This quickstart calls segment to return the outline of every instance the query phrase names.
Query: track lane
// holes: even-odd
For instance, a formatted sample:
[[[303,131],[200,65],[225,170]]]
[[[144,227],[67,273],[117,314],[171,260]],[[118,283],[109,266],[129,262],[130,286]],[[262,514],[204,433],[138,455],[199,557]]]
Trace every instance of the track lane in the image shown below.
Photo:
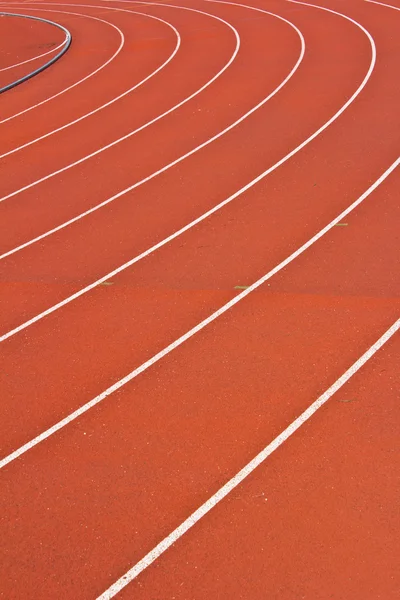
[[[186,212],[179,216],[183,221],[182,217],[187,221],[189,220],[187,211],[195,208],[195,202],[207,202],[209,207],[210,198],[206,193],[213,181],[202,182],[198,189],[193,190],[192,181],[198,179],[199,169],[203,169],[214,164],[214,170],[219,182],[223,176],[223,168],[218,170],[215,168],[219,161],[223,162],[224,153],[228,151],[229,159],[231,163],[229,167],[233,170],[228,173],[234,172],[234,177],[230,176],[225,182],[224,189],[220,182],[218,186],[221,190],[226,189],[225,185],[229,185],[231,190],[235,192],[235,187],[244,179],[243,183],[247,183],[249,179],[248,169],[256,170],[261,168],[261,163],[266,159],[261,154],[263,146],[265,148],[265,132],[261,129],[258,138],[256,138],[255,127],[255,123],[260,119],[264,120],[268,115],[268,110],[271,106],[271,102],[265,107],[266,113],[254,115],[257,119],[249,120],[253,122],[241,124],[240,133],[235,132],[235,137],[229,137],[223,140],[218,140],[218,143],[213,144],[211,148],[207,148],[207,154],[206,159],[208,164],[204,159],[200,161],[196,156],[196,161],[191,161],[191,168],[186,179],[188,185],[192,188],[189,193],[189,188],[183,189],[180,194],[187,192],[183,197],[185,202],[180,201],[181,206],[177,206],[180,210],[184,209]],[[159,239],[162,238],[161,233],[172,229],[173,224],[166,219],[164,215],[159,209],[163,200],[163,198],[159,191],[161,185],[156,181],[153,185],[147,184],[143,190],[144,198],[146,198],[146,202],[140,203],[134,202],[130,202],[128,197],[123,205],[120,200],[118,207],[114,208],[113,215],[113,222],[116,223],[116,209],[119,213],[118,229],[115,229],[115,233],[118,237],[118,244],[115,246],[111,245],[104,248],[104,254],[100,256],[102,250],[98,249],[96,260],[97,260],[100,268],[100,262],[104,274],[104,267],[105,261],[110,261],[108,264],[112,265],[110,253],[114,247],[118,248],[118,252],[122,250],[122,244],[124,239],[126,239],[127,245],[125,252],[129,256],[128,252],[132,254],[130,249],[132,246],[132,230],[129,223],[135,222],[139,225],[137,235],[145,234],[148,229],[148,225],[149,219],[153,227],[157,224],[157,227],[160,228]],[[243,130],[245,131],[245,140],[248,150],[252,152],[251,158],[250,163],[245,165],[246,169],[243,168],[243,160],[235,172],[233,160],[236,160],[235,155],[229,152],[229,147],[232,147],[235,138],[243,145]],[[182,196],[178,196],[178,191],[182,186],[182,178],[184,171],[178,169],[179,177],[173,172],[163,177],[163,186],[168,182],[168,190],[169,196],[172,200],[177,197],[178,202]],[[276,121],[276,110],[281,110],[280,120],[277,127],[287,120],[287,105],[283,102],[282,95],[286,90],[281,90],[280,95],[271,101],[276,100],[273,111],[271,121]],[[110,223],[110,221],[103,212],[103,217],[99,216],[94,222],[91,214],[91,223],[94,228],[92,231],[99,231],[101,220],[99,219],[104,219],[104,223]],[[293,102],[299,98],[293,93],[299,91],[297,87],[293,92],[293,80],[291,80],[291,86],[287,93],[287,101]],[[21,263],[19,263],[19,273],[21,274],[27,265],[26,253],[21,254]],[[15,293],[13,299],[13,309],[15,321],[17,320],[17,298]],[[212,199],[214,205],[219,198],[223,199],[222,193],[217,191],[218,195],[214,191]],[[316,115],[307,110],[308,117],[314,124],[314,132],[315,130],[315,121]],[[79,239],[83,240],[79,234],[74,239],[74,249],[79,243]],[[58,257],[58,264],[72,264],[70,259],[66,261],[60,261],[60,257]],[[289,143],[293,144],[291,134],[289,134],[289,139],[285,139],[285,143],[289,146]],[[152,196],[149,194],[154,194],[154,198],[158,204],[150,203]],[[72,275],[68,275],[68,280],[73,280],[76,276],[76,272]],[[315,77],[315,72],[311,69],[309,73],[310,78]],[[39,249],[34,249],[25,251],[34,253],[37,252],[40,254]],[[368,63],[362,66],[364,74],[368,67]],[[56,244],[52,243],[52,252],[55,253]],[[7,278],[7,267],[3,265],[3,270]],[[336,55],[337,48],[335,46],[331,53]],[[308,89],[306,85],[302,93],[308,93]],[[357,78],[362,81],[362,74],[357,74]],[[53,287],[54,292],[58,294],[59,288]],[[190,198],[191,205],[189,207],[186,199]],[[327,75],[327,79],[332,83],[332,77]],[[125,238],[121,234],[125,228],[126,234]],[[86,231],[85,236],[86,241],[90,232]],[[364,59],[366,63],[369,58],[368,53]],[[137,250],[144,250],[146,246],[141,248],[137,246]],[[130,219],[127,219],[127,210],[129,210]],[[326,38],[326,31],[320,36]],[[314,68],[319,68],[318,60]],[[22,265],[22,255],[26,259]],[[86,245],[84,255],[88,254]],[[289,123],[287,128],[291,130],[291,124]],[[18,264],[19,257],[16,257],[16,264]],[[350,29],[350,30],[354,36],[354,29]],[[254,145],[256,139],[259,146]],[[25,293],[22,301],[26,301]],[[170,201],[170,211],[173,207]],[[42,255],[48,257],[48,252]],[[12,276],[8,275],[12,281],[14,279]],[[137,239],[135,245],[141,240]],[[360,32],[360,38],[362,41],[362,35]],[[362,70],[358,65],[358,71]],[[218,189],[214,184],[214,190]],[[110,236],[110,230],[106,235]],[[334,88],[337,88],[336,81]],[[188,165],[183,165],[186,169]],[[340,44],[343,50],[343,44]],[[47,276],[50,276],[49,270]],[[54,277],[53,273],[50,277]],[[368,52],[367,47],[365,52]],[[331,91],[331,86],[328,91]],[[242,146],[242,151],[245,148]],[[15,263],[12,260],[12,265]],[[355,86],[353,85],[353,91]]]
[[[49,50],[38,55],[33,56],[33,57],[20,62],[17,62],[5,67],[1,68],[0,71],[5,71],[20,66],[21,64],[25,64],[29,62],[35,61],[42,57],[47,56],[55,52],[61,48],[63,44],[62,42],[57,46],[53,47]],[[47,43],[49,47],[54,45],[53,44],[52,42],[45,42]]]

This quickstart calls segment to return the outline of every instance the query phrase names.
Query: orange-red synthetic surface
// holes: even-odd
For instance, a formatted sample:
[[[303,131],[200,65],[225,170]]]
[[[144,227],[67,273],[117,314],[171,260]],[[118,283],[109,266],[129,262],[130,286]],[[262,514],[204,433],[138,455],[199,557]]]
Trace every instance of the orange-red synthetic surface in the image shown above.
[[[266,283],[90,409],[55,432],[51,428],[167,347],[288,257],[365,192],[398,158],[400,87],[400,10],[361,0],[320,0],[317,6],[284,0],[255,1],[250,5],[199,0],[158,3],[89,0],[75,3],[43,2],[10,5],[3,10],[43,16],[69,28],[74,41],[66,55],[44,73],[0,96],[0,253],[0,308],[1,362],[0,445],[3,458],[27,444],[21,455],[2,467],[0,474],[0,599],[95,600],[230,479],[335,382],[400,317],[399,208],[400,174],[395,168],[358,207]],[[399,596],[397,527],[398,461],[399,338],[397,333],[306,423],[225,499],[117,595],[122,598],[143,600],[164,599],[391,600]],[[32,24],[28,36],[21,28],[0,37],[4,67],[33,56],[46,35],[59,43],[63,36]],[[132,265],[130,261],[239,191],[236,198]],[[249,183],[299,147],[291,157],[253,185]],[[119,273],[79,295],[84,288],[121,266]],[[46,430],[50,436],[35,445],[29,443]],[[18,73],[19,66],[0,73]]]

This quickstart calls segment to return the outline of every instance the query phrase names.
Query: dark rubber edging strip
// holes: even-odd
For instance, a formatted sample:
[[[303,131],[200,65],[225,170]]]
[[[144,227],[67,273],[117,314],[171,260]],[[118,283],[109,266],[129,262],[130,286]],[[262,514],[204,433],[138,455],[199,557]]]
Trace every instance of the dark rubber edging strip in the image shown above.
[[[5,92],[13,88],[37,75],[52,65],[66,53],[70,46],[72,41],[71,33],[63,26],[55,22],[43,18],[27,15],[15,13],[0,12],[0,16],[13,17],[19,17],[38,21],[50,24],[60,29],[65,33],[66,37],[65,43],[62,49],[58,52],[59,53],[46,63],[23,77],[5,86],[0,88],[0,94]]]

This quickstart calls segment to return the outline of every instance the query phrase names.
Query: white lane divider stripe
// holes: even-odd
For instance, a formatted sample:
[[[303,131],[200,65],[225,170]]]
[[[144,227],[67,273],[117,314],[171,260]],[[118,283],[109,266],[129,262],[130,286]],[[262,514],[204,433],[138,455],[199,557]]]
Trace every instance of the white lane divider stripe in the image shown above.
[[[43,53],[32,57],[23,61],[4,67],[0,69],[0,72],[2,72],[22,66],[30,62],[37,60],[57,51],[58,50],[64,45],[66,38],[67,40],[66,35],[64,39],[59,45],[55,46],[57,47],[52,48],[46,52]]]
[[[400,7],[398,7],[388,4],[376,1],[377,0],[365,0],[366,2],[382,6],[393,9],[399,11],[400,11]]]

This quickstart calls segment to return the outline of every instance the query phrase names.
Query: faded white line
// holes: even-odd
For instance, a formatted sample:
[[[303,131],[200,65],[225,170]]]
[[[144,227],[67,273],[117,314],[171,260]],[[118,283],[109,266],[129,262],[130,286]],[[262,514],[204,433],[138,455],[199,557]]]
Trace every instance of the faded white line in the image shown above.
[[[363,0],[369,3],[371,3],[389,8],[391,8],[395,10],[400,11],[400,8],[389,4],[384,4],[386,3],[379,2],[375,0]]]
[[[295,25],[282,17],[261,9],[254,9],[276,18],[290,25],[296,32],[300,39],[300,54],[294,66],[290,72],[280,84],[267,96],[260,102],[234,122],[226,128],[191,150],[153,173],[124,190],[74,217],[38,236],[0,255],[0,260],[12,255],[33,244],[67,227],[89,215],[112,202],[123,195],[137,188],[171,168],[210,144],[231,130],[264,105],[272,98],[287,84],[299,67],[303,59],[305,51],[305,44],[304,37]],[[132,135],[140,131],[142,127],[129,134]],[[114,144],[118,143],[122,140],[116,140]],[[244,5],[240,5],[246,8]]]
[[[179,33],[173,25],[163,19],[145,13],[119,8],[111,8],[102,6],[102,8],[116,12],[127,12],[133,14],[140,15],[162,23],[174,31],[176,38],[175,48],[165,61],[148,75],[129,89],[115,97],[109,101],[76,119],[65,124],[9,151],[0,155],[0,159],[2,159],[47,138],[76,124],[110,106],[140,87],[168,65],[177,53],[181,43],[181,39]],[[11,194],[0,199],[2,201],[19,193],[24,190],[45,180],[50,176],[47,176]],[[96,5],[78,4],[71,4],[51,3],[54,5],[59,5],[71,7],[90,8],[100,8]],[[52,177],[56,174],[64,171],[79,163],[74,163],[66,167],[51,174]],[[30,10],[53,12],[47,9],[36,8]],[[44,1],[42,4],[47,5]]]
[[[183,335],[111,386],[103,392],[33,439],[11,453],[0,461],[0,469],[13,461],[85,413],[131,381],[203,329],[237,304],[262,285],[274,275],[280,271],[293,261],[335,226],[339,222],[357,207],[389,176],[400,163],[400,156],[366,192],[326,226],[299,248],[261,278]]]
[[[178,108],[199,94],[210,85],[226,71],[235,59],[240,47],[240,38],[237,30],[227,22],[220,18],[205,12],[190,8],[172,5],[165,5],[157,4],[160,6],[167,6],[173,8],[194,12],[208,16],[216,20],[221,22],[231,29],[234,34],[236,41],[236,45],[234,51],[229,60],[217,74],[204,85],[182,101],[160,115],[122,137],[108,144],[76,161],[41,178],[1,198],[0,203],[51,178],[72,168],[82,163],[127,139],[158,121]],[[133,90],[129,90],[108,104],[110,104],[119,99],[124,95]],[[126,12],[135,12],[124,9],[109,9],[112,10],[120,10]],[[140,4],[150,4],[144,2]],[[8,153],[0,157],[7,156]]]
[[[326,8],[316,7],[329,12],[333,12],[354,23],[366,34],[370,42],[372,54],[371,61],[368,71],[361,84],[345,104],[321,127],[303,142],[279,161],[258,176],[245,186],[229,197],[199,217],[142,253],[120,266],[96,281],[75,293],[1,336],[0,342],[9,338],[56,311],[71,302],[89,292],[103,282],[128,268],[170,242],[221,209],[243,193],[255,185],[297,153],[331,125],[351,104],[358,96],[364,88],[368,81],[373,71],[376,60],[376,48],[372,37],[362,26],[346,16]],[[112,199],[116,199],[134,188],[136,184],[114,196]]]
[[[51,49],[44,53],[35,56],[26,60],[19,62],[0,69],[0,72],[2,72],[22,66],[30,62],[37,60],[57,51],[58,50],[63,46],[67,37],[65,36],[64,40],[57,46]]]
[[[0,120],[0,125],[7,122],[28,112],[56,98],[79,85],[99,72],[112,62],[121,51],[124,45],[124,37],[122,31],[116,26],[109,22],[94,16],[79,13],[56,10],[44,9],[36,9],[28,7],[33,10],[41,10],[44,12],[55,12],[63,14],[68,14],[98,21],[103,23],[117,30],[120,36],[120,42],[119,46],[113,55],[108,60],[86,76],[57,93],[50,96],[42,101],[35,104],[6,118]],[[6,6],[15,5],[9,3]]]
[[[400,328],[400,318],[338,379],[298,417],[257,455],[248,463],[231,479],[175,529],[110,587],[97,598],[97,600],[109,600],[115,597],[118,593],[156,560],[234,489],[240,484],[276,450],[287,440],[305,423],[373,357],[376,353]]]

